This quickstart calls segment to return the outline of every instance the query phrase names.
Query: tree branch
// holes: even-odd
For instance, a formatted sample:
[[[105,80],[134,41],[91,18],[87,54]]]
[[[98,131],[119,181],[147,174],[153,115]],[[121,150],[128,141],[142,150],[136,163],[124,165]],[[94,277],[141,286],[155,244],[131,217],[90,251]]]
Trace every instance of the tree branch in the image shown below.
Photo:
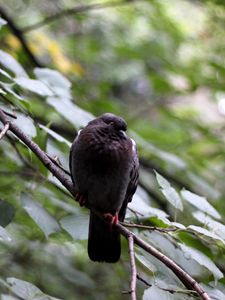
[[[0,140],[4,137],[9,129],[10,126],[9,123],[6,123],[4,126],[4,127],[0,133]]]
[[[120,224],[116,224],[115,227],[121,235],[125,236],[128,240],[131,236],[134,243],[159,260],[175,273],[176,275],[187,288],[196,291],[200,298],[204,300],[212,300],[209,296],[197,282],[171,259],[163,254],[155,248],[144,241]],[[9,120],[7,116],[1,108],[0,110],[0,120],[4,125],[9,124],[9,130],[15,134],[23,143],[33,151],[42,162],[62,184],[72,195],[75,195],[76,193],[74,186],[69,176],[65,174],[63,170],[53,163],[49,158],[46,153],[25,134],[21,130],[19,127]],[[101,214],[91,208],[93,212],[99,215]]]
[[[1,15],[3,19],[7,21],[7,24],[15,36],[17,37],[21,44],[24,50],[29,58],[33,63],[36,67],[42,67],[42,65],[34,55],[29,47],[25,37],[24,36],[23,31],[18,28],[14,21],[5,11],[1,6],[0,8],[0,15]]]
[[[135,261],[134,244],[134,239],[132,234],[131,234],[126,238],[128,239],[129,251],[130,258],[131,272],[130,290],[131,300],[136,300],[136,289],[137,271]]]
[[[72,8],[66,9],[54,14],[47,17],[41,21],[31,25],[24,27],[22,30],[23,34],[39,28],[63,17],[75,14],[81,13],[92,10],[102,9],[106,8],[119,6],[121,5],[130,4],[131,2],[130,0],[126,0],[124,1],[113,1],[105,3],[96,3],[88,5],[82,5],[76,6]],[[134,1],[135,0],[131,1],[134,2]]]

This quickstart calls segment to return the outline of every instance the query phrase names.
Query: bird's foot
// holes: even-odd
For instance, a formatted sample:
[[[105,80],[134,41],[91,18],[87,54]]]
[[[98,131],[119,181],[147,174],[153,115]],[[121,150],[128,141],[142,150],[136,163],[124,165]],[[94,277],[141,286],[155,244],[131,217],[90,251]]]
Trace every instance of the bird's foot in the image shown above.
[[[114,215],[110,213],[104,213],[103,216],[107,222],[108,222],[112,225],[114,225],[118,224],[118,214],[116,211],[115,215]]]
[[[78,201],[81,207],[84,206],[86,206],[84,205],[88,202],[87,201],[86,197],[82,194],[78,192],[77,192],[75,196],[75,200]]]

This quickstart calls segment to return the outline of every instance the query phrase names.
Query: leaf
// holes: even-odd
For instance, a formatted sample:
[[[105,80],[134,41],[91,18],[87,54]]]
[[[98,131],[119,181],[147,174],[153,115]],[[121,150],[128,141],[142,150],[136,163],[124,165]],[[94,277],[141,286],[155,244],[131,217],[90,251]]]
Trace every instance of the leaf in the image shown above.
[[[223,274],[209,257],[204,254],[198,250],[187,246],[183,244],[179,244],[183,252],[185,257],[188,259],[192,259],[202,266],[203,266],[209,270],[213,275],[216,282],[220,279],[223,278]]]
[[[157,271],[157,269],[153,264],[153,263],[146,258],[147,257],[141,254],[139,254],[135,252],[135,256],[138,261],[144,266],[153,274]]]
[[[168,215],[163,211],[157,208],[154,208],[150,206],[147,199],[144,199],[142,193],[142,189],[138,186],[137,190],[132,200],[132,202],[128,203],[128,207],[130,208],[139,214],[142,218],[146,218],[155,217],[160,220],[164,223],[168,225],[170,224],[170,221],[167,219]]]
[[[213,217],[217,219],[221,219],[221,217],[220,215],[214,207],[207,201],[205,197],[202,197],[191,192],[187,190],[182,190],[181,193],[182,197],[198,209]]]
[[[15,83],[16,83],[23,88],[30,91],[35,93],[41,96],[52,96],[53,94],[52,90],[50,90],[50,89],[47,85],[42,82],[38,80],[27,78],[22,77],[18,77],[14,79]]]
[[[60,221],[60,223],[64,230],[65,230],[76,240],[87,240],[88,236],[88,229],[89,223],[88,216],[86,215],[72,215],[64,217]]]
[[[214,220],[210,217],[199,211],[195,212],[194,211],[193,215],[198,221],[204,224],[204,226],[205,226],[210,229],[211,232],[215,234],[221,238],[225,241],[225,225],[219,222]]]
[[[62,74],[55,70],[53,70],[46,68],[36,68],[35,67],[34,72],[38,79],[46,84],[53,90],[54,90],[54,94],[60,96],[70,98],[71,96],[70,90],[71,86],[71,82],[65,77]]]
[[[12,77],[4,70],[0,68],[0,74],[4,76],[9,79],[12,79]]]
[[[177,209],[181,210],[182,212],[183,208],[183,205],[180,197],[177,191],[170,185],[169,181],[168,181],[161,175],[155,171],[157,181],[161,188],[161,190],[166,199]]]
[[[225,246],[225,240],[224,240],[214,233],[202,227],[193,225],[191,225],[186,228],[189,229],[190,229],[195,232],[199,234],[212,239],[217,241],[221,241]]]
[[[61,300],[58,298],[52,297],[43,293],[41,290],[34,285],[26,281],[11,277],[6,279],[7,283],[11,286],[11,291],[19,297],[25,300],[31,300],[29,299],[36,300]]]
[[[64,117],[67,120],[74,126],[77,128],[79,128],[86,125],[89,121],[93,120],[94,116],[88,112],[80,108],[71,101],[70,99],[66,98],[52,97],[48,97],[47,99],[47,103],[54,107],[58,113]]]
[[[5,67],[5,68],[9,70],[18,77],[23,77],[27,78],[28,76],[27,74],[21,65],[9,54],[1,50],[0,51],[0,64]]]
[[[132,130],[129,130],[129,133],[132,138],[140,145],[144,148],[144,150],[149,152],[151,154],[165,162],[170,166],[172,166],[171,165],[180,170],[183,170],[187,168],[187,165],[185,161],[183,160],[178,156],[172,153],[167,152],[163,150],[162,150],[151,143],[147,141],[142,137],[138,134]]]
[[[141,299],[146,300],[180,300],[181,298],[180,294],[174,293],[173,294],[169,292],[159,288],[156,286],[152,286],[144,291],[143,298]],[[191,298],[182,294],[182,299],[184,300],[188,299],[190,300]]]
[[[6,24],[7,24],[7,20],[6,22],[3,18],[0,17],[0,27],[1,27]]]
[[[57,133],[51,129],[43,125],[39,124],[40,128],[42,128],[44,130],[52,137],[56,140],[60,142],[62,142],[66,144],[69,148],[71,147],[72,143],[70,142],[65,138]]]
[[[18,112],[16,115],[17,117],[14,121],[13,119],[13,123],[15,123],[19,128],[32,138],[36,136],[36,128],[33,121],[30,117],[26,116],[23,114]]]
[[[12,205],[6,201],[2,200],[0,200],[0,225],[4,227],[6,227],[12,220],[15,214],[15,210],[13,205]]]
[[[6,229],[1,226],[0,227],[0,241],[6,242],[10,242],[12,240]]]
[[[0,94],[5,95],[7,94],[4,90],[0,88]]]
[[[60,228],[56,220],[39,204],[33,201],[28,194],[24,193],[21,193],[21,202],[23,207],[26,211],[28,214],[40,228],[43,232],[45,234],[46,238],[51,234],[56,232],[60,230]]]

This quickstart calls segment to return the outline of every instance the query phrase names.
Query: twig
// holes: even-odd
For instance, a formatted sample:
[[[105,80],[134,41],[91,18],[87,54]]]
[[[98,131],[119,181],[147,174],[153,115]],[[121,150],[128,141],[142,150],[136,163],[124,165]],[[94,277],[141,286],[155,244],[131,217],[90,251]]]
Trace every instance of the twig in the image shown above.
[[[1,6],[0,9],[0,14],[4,20],[5,19],[7,22],[7,24],[15,36],[17,37],[21,44],[24,50],[29,58],[33,63],[34,65],[38,67],[42,67],[42,65],[34,55],[29,47],[25,37],[24,36],[23,31],[18,28],[14,21],[5,11]]]
[[[130,260],[131,272],[130,289],[131,300],[136,300],[136,287],[137,271],[135,261],[134,244],[134,239],[132,234],[131,234],[127,237],[128,241],[129,249]]]
[[[165,233],[170,232],[176,231],[179,230],[175,227],[162,228],[154,226],[151,226],[139,224],[123,222],[120,222],[120,224],[126,227],[135,228],[145,229],[149,230],[163,232],[167,232]]]
[[[212,300],[208,295],[198,283],[188,274],[171,259],[163,254],[155,248],[147,243],[143,240],[138,237],[130,231],[118,223],[115,227],[121,235],[125,236],[128,239],[131,235],[133,238],[133,242],[139,246],[147,252],[155,257],[163,263],[174,272],[181,281],[188,289],[192,289],[197,292],[201,299],[206,300]],[[74,196],[76,193],[75,189],[71,180],[67,175],[65,175],[64,171],[59,168],[51,161],[43,150],[36,144],[25,134],[21,131],[19,127],[12,122],[10,122],[10,127],[9,129],[34,152],[37,156],[42,162],[62,184]],[[9,121],[5,113],[0,109],[0,120],[5,126]],[[101,214],[92,208],[91,208],[94,213],[101,215]]]
[[[51,155],[47,154],[46,154],[51,161],[58,167],[62,170],[69,176],[71,176],[70,172],[64,168],[62,166],[59,161],[57,157],[52,157]]]
[[[9,122],[5,124],[4,127],[0,133],[0,140],[4,137],[9,129],[10,125]]]
[[[60,18],[71,15],[85,12],[91,10],[101,9],[118,6],[121,5],[130,4],[131,2],[130,0],[126,0],[124,1],[113,1],[105,3],[96,3],[88,5],[82,5],[76,6],[72,8],[66,9],[54,14],[47,17],[43,20],[34,24],[24,27],[22,30],[23,34],[39,28],[49,23],[59,19]]]

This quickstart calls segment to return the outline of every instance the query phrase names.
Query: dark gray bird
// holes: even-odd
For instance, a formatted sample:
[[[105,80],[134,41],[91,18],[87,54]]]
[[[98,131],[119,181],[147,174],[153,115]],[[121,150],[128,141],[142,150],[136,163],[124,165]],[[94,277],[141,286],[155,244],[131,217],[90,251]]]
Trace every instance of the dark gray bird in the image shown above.
[[[76,198],[80,203],[80,205],[87,205],[101,213],[110,222],[107,223],[91,211],[90,214],[88,245],[88,252],[90,259],[94,261],[117,262],[120,257],[121,248],[120,241],[120,235],[112,226],[119,221],[123,221],[125,216],[127,204],[131,201],[137,187],[139,165],[135,142],[125,134],[127,126],[125,121],[120,117],[110,113],[106,113],[101,116],[89,122],[87,126],[79,132],[71,147],[70,156],[70,168],[73,182],[78,192]]]

